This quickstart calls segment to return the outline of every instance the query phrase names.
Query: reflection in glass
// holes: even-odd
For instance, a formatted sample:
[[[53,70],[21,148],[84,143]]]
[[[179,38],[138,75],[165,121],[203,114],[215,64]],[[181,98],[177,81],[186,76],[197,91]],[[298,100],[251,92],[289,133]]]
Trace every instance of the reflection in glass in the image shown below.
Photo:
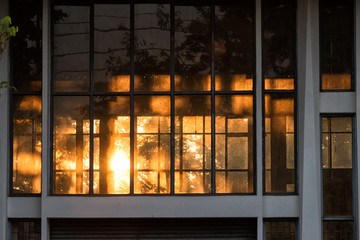
[[[125,4],[95,4],[94,9],[94,59],[94,89],[98,92],[126,92],[130,91],[130,19],[130,6]]]
[[[277,94],[266,94],[265,97],[265,172],[265,192],[270,193],[274,193],[295,192],[294,186],[295,182],[295,172],[294,163],[295,155],[294,148],[295,150],[294,137],[294,94]]]
[[[88,193],[89,183],[89,178],[85,176],[88,172],[89,160],[85,158],[89,155],[88,148],[84,147],[85,143],[84,139],[89,131],[84,131],[84,126],[89,118],[89,97],[54,97],[54,116],[53,120],[54,124],[53,133],[53,169],[54,179],[53,192],[56,194],[84,194]]]
[[[354,222],[352,221],[324,221],[323,224],[323,228],[324,234],[323,232],[324,239],[323,237],[324,240],[343,239],[350,239],[348,240],[354,239]]]
[[[19,32],[17,32],[16,36],[12,38],[12,61],[17,64],[12,64],[12,74],[13,86],[15,86],[18,91],[41,91],[42,86],[41,82],[42,78],[42,6],[42,0],[35,0],[31,1],[11,1],[13,11],[11,13],[12,21],[14,25],[19,27]]]
[[[252,90],[253,88],[254,51],[254,38],[255,36],[254,29],[255,18],[254,20],[255,6],[254,1],[245,0],[247,1],[239,1],[238,5],[226,6],[215,6],[215,40],[214,44],[215,50],[215,89],[218,91],[223,90],[227,91],[231,90],[235,91],[248,90]]]
[[[135,99],[135,118],[134,118],[136,130],[135,146],[136,147],[135,152],[134,174],[135,186],[134,192],[143,194],[154,193],[170,193],[170,110],[170,97],[166,96],[136,96]]]
[[[265,82],[264,83],[265,90],[294,90],[295,62],[294,49],[296,49],[295,43],[296,25],[296,1],[292,0],[280,0],[274,1],[264,0],[262,3],[262,8],[263,18],[262,22],[263,26],[263,69]]]
[[[296,234],[296,222],[294,221],[266,221],[266,226],[265,224],[266,232],[266,240],[283,239],[289,240],[293,240],[297,239]]]
[[[25,221],[11,220],[11,239],[14,240],[22,240],[26,239],[33,240],[41,240],[41,223],[40,218],[39,220],[29,221]]]
[[[351,89],[353,62],[354,36],[354,32],[353,28],[354,24],[354,0],[320,0],[320,26],[321,66],[322,90],[349,90]]]
[[[93,170],[94,168],[94,177],[93,188],[95,194],[126,194],[130,193],[130,98],[125,96],[118,96],[114,97],[108,96],[105,97],[101,96],[94,98],[94,112],[95,116],[93,129],[94,159]],[[90,128],[86,131],[90,133]]]
[[[13,115],[13,190],[12,188],[13,193],[41,193],[41,131],[42,131],[41,124],[42,124],[41,117],[42,110],[41,97],[28,95],[29,96],[14,96]]]
[[[211,88],[211,36],[210,13],[210,7],[200,6],[195,7],[191,6],[175,6],[175,77],[175,91],[209,91]]]
[[[135,4],[135,44],[135,52],[134,56],[135,66],[135,79],[134,83],[135,91],[170,91],[170,10],[170,6],[166,4]]]
[[[54,90],[57,92],[77,92],[75,91],[85,92],[89,90],[89,60],[90,40],[89,42],[90,33],[89,12],[90,8],[87,6],[54,6],[54,13],[59,15],[54,24],[54,53],[53,60]]]
[[[352,117],[322,117],[322,154],[323,164],[322,162],[323,170],[323,216],[353,216],[352,195],[352,136]]]
[[[176,96],[175,99],[175,193],[211,193],[211,107],[210,96],[195,96]]]
[[[250,95],[242,95],[222,96],[220,95],[215,97],[215,109],[216,115],[215,124],[216,134],[215,138],[216,144],[215,162],[216,170],[216,193],[250,193],[254,191],[253,186],[253,101],[253,97]]]

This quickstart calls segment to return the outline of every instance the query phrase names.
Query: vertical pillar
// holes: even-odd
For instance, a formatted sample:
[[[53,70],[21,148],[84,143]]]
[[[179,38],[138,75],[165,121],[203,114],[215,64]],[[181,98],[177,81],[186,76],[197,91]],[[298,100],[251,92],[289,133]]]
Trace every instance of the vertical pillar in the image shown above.
[[[8,89],[0,89],[0,107],[1,111],[0,118],[0,184],[0,239],[7,239],[9,233],[8,229],[7,210],[7,196],[9,183],[8,166],[8,162],[9,156],[8,152],[9,146],[9,105],[9,93]],[[0,57],[0,82],[5,81],[10,81],[9,66],[9,52],[7,48]],[[0,0],[0,19],[10,14],[9,13],[9,8],[7,0]]]
[[[256,188],[256,192],[259,204],[262,204],[259,206],[262,210],[263,186],[263,163],[262,138],[262,80],[262,41],[261,12],[261,0],[256,0],[255,13],[256,13],[255,20],[256,26],[255,30],[256,58],[256,72],[254,80],[255,80],[255,97],[256,111],[254,114],[256,120],[255,133],[256,144],[253,149],[256,149],[256,154],[254,154],[256,162],[256,169],[254,166],[254,172],[256,172],[256,182],[254,185]],[[257,239],[261,240],[265,238],[263,238],[263,222],[262,211],[259,211],[258,221],[257,224]]]
[[[355,55],[354,77],[355,85],[354,83],[355,88],[356,98],[356,105],[355,124],[353,128],[355,131],[353,130],[356,139],[355,144],[355,151],[354,155],[355,159],[355,163],[356,175],[354,179],[356,179],[355,183],[356,194],[354,198],[355,214],[355,220],[356,224],[354,229],[356,233],[358,239],[360,235],[360,223],[359,225],[360,219],[360,209],[359,205],[360,195],[359,183],[360,169],[360,139],[359,141],[360,133],[360,87],[358,79],[359,79],[360,65],[360,0],[355,0],[355,39],[356,39],[354,48],[355,50],[354,57]]]
[[[49,230],[49,225],[46,210],[45,212],[47,200],[49,194],[50,184],[50,163],[51,155],[50,122],[50,85],[50,75],[51,77],[50,68],[51,64],[50,37],[50,0],[43,0],[43,36],[42,34],[43,42],[43,47],[42,52],[43,64],[42,68],[43,73],[42,86],[42,151],[42,183],[41,206],[41,239],[46,240],[50,239]]]
[[[318,18],[318,1],[311,0],[305,1],[298,1],[298,14],[297,21],[298,31],[297,36],[298,76],[298,122],[299,126],[298,157],[300,207],[299,232],[299,239],[314,240],[321,239],[321,195],[320,162],[320,128],[319,105],[319,37],[318,33],[319,29]]]

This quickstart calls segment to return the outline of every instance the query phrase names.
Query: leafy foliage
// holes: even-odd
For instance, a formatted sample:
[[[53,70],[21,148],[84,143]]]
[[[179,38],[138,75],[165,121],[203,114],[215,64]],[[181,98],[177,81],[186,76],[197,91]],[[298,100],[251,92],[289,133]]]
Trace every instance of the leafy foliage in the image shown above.
[[[10,38],[11,37],[15,36],[18,31],[18,27],[16,26],[12,26],[11,19],[9,16],[7,16],[0,20],[0,55],[3,53],[7,46],[8,42]]]

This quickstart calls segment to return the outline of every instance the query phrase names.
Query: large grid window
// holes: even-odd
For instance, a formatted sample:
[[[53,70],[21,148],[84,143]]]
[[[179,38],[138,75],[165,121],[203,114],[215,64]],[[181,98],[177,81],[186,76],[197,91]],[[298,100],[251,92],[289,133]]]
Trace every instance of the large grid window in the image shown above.
[[[41,95],[42,85],[42,46],[41,42],[42,38],[42,0],[25,1],[20,0],[18,1],[10,1],[11,9],[11,16],[14,25],[18,26],[20,30],[17,34],[11,41],[11,64],[12,80],[11,85],[15,87],[11,92],[12,122],[12,128],[11,137],[12,141],[11,154],[12,152],[10,191],[11,194],[37,194],[41,193],[41,145],[42,141],[41,137],[42,129],[42,99]]]
[[[296,1],[292,0],[269,1],[264,0],[262,4],[262,22],[263,28],[262,32],[263,52],[263,81],[264,93],[263,97],[264,133],[264,192],[280,194],[296,192],[296,146],[295,142],[296,138],[296,116],[295,112],[296,106],[296,45],[295,41],[296,37]]]
[[[353,90],[353,86],[354,50],[354,0],[319,0],[319,6],[320,10],[319,14],[320,20],[320,36],[321,84],[321,90],[326,91],[346,91]]]
[[[233,3],[225,1],[213,2],[198,2],[193,5],[182,3],[138,3],[103,1],[81,1],[71,2],[58,0],[52,5],[53,59],[52,102],[53,129],[52,194],[204,194],[227,193],[249,194],[254,193],[254,103],[255,3],[249,0]]]
[[[324,239],[352,239],[354,224],[353,189],[353,130],[352,117],[346,116],[331,117],[325,116],[322,119],[322,169],[323,215],[323,219]]]

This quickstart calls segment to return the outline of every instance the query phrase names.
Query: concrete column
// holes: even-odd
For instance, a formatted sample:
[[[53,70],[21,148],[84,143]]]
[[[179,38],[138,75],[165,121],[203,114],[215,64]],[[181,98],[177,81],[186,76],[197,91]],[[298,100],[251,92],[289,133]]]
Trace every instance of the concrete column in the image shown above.
[[[9,143],[8,139],[9,135],[9,91],[8,89],[0,89],[0,107],[1,111],[0,118],[0,179],[0,239],[7,239],[9,233],[8,229],[7,212],[8,179],[9,177],[8,173]],[[0,82],[5,81],[9,81],[9,51],[5,49],[5,51],[0,58]],[[9,8],[7,0],[0,0],[0,19],[10,14],[9,13]]]
[[[50,239],[49,230],[49,225],[46,211],[43,210],[46,205],[46,201],[48,197],[49,193],[50,181],[50,164],[51,154],[50,147],[51,149],[50,128],[50,84],[51,75],[50,68],[51,64],[50,37],[50,11],[50,0],[43,0],[43,33],[42,37],[43,41],[43,52],[42,56],[43,60],[42,71],[43,78],[42,79],[42,123],[42,185],[41,208],[41,239],[44,240]]]
[[[261,204],[261,209],[263,209],[263,204],[262,200],[263,196],[263,167],[262,158],[263,160],[262,151],[262,95],[262,50],[261,46],[262,44],[261,37],[262,33],[261,22],[261,0],[256,0],[256,6],[255,10],[256,14],[255,18],[256,28],[255,42],[256,46],[256,72],[254,80],[255,80],[255,94],[256,112],[253,113],[256,117],[256,127],[255,131],[256,137],[256,143],[255,147],[256,151],[256,192],[259,204]],[[263,211],[259,211],[258,221],[257,232],[257,239],[260,240],[264,239],[263,234]]]
[[[318,33],[319,29],[318,20],[318,1],[314,0],[309,0],[305,1],[298,1],[298,37],[297,48],[298,58],[298,131],[299,135],[298,148],[299,187],[300,201],[299,239],[308,240],[316,240],[321,239],[321,212],[320,159],[320,143],[319,90],[319,37]]]

